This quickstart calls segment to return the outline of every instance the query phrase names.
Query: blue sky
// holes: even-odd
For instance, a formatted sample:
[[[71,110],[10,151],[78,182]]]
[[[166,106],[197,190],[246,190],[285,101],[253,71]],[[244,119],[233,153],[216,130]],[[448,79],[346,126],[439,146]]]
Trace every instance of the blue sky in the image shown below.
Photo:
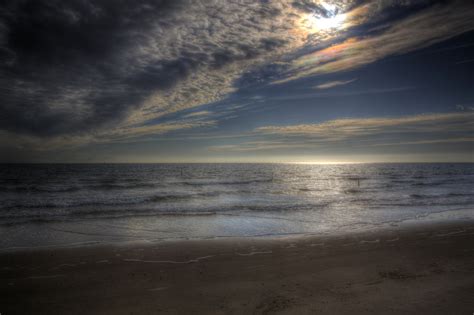
[[[50,162],[368,162],[473,161],[474,117],[474,5],[464,1],[335,1],[245,2],[221,1],[213,8],[210,4],[190,1],[159,8],[156,1],[144,0],[135,5],[142,7],[131,17],[119,7],[113,14],[99,1],[96,7],[65,6],[56,1],[37,10],[39,17],[22,6],[5,8],[11,16],[24,17],[23,26],[3,17],[2,51],[8,56],[2,66],[3,95],[7,101],[2,105],[3,123],[0,132],[0,144],[3,161]],[[100,22],[111,24],[104,36],[125,32],[123,44],[103,43],[88,37],[96,25],[86,18],[92,12],[105,12],[94,15]],[[71,32],[88,45],[71,42],[48,27],[52,23],[64,26],[63,33]],[[45,24],[35,43],[31,40],[36,31],[28,28]],[[143,38],[128,40],[138,29],[144,33]],[[24,37],[23,41],[10,39],[15,33]],[[51,12],[64,17],[51,20]],[[54,46],[45,50],[44,43]]]

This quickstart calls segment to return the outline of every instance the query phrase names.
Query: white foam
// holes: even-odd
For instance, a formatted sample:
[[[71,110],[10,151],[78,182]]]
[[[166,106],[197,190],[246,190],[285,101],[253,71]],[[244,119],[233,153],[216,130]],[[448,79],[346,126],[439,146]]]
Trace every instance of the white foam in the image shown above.
[[[438,237],[442,237],[447,236],[460,234],[466,232],[466,230],[462,229],[464,230],[460,230],[446,233],[439,233],[435,235]]]
[[[196,263],[202,260],[207,259],[214,257],[214,255],[208,255],[210,256],[197,257],[197,258],[186,261],[182,261],[162,260],[151,260],[131,259],[123,259],[123,261],[130,262],[150,263],[159,263],[178,264],[185,264]]]
[[[243,253],[236,253],[237,255],[242,256],[250,256],[262,254],[272,254],[272,251],[255,251],[257,252]]]

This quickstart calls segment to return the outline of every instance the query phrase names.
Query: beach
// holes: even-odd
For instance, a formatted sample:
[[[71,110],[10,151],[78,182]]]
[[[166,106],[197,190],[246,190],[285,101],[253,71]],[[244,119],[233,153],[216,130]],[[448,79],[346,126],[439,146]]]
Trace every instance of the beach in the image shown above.
[[[292,314],[470,314],[474,311],[474,224],[471,220],[447,223],[419,224],[338,235],[313,235],[278,238],[233,238],[108,245],[49,248],[0,252],[0,313],[5,314]]]
[[[208,315],[287,314],[474,315],[474,1],[358,0],[222,0],[214,1],[160,0],[117,1],[103,0],[0,0],[0,315],[138,315],[147,314]]]

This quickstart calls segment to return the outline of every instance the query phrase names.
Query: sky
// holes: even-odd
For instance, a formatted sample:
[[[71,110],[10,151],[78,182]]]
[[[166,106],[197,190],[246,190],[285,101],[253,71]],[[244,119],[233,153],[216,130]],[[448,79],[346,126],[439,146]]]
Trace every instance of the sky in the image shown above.
[[[382,0],[377,1],[257,0],[8,0],[0,2],[0,162],[79,163],[110,162],[294,162],[320,163],[351,162],[474,162],[474,1]]]

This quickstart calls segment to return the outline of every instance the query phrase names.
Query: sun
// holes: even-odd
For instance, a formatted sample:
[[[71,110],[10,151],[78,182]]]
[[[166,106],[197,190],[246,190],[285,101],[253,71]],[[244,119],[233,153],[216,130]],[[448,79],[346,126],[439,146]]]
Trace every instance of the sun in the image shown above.
[[[313,25],[314,23],[315,28],[319,29],[320,30],[324,30],[339,29],[343,26],[345,19],[345,18],[344,14],[340,14],[326,18],[322,17],[318,18],[314,18]]]
[[[344,28],[344,24],[346,21],[347,15],[339,12],[338,7],[334,5],[325,3],[321,3],[326,12],[326,16],[323,16],[315,14],[309,14],[306,19],[309,28],[313,29],[315,31],[336,31],[340,29]]]

